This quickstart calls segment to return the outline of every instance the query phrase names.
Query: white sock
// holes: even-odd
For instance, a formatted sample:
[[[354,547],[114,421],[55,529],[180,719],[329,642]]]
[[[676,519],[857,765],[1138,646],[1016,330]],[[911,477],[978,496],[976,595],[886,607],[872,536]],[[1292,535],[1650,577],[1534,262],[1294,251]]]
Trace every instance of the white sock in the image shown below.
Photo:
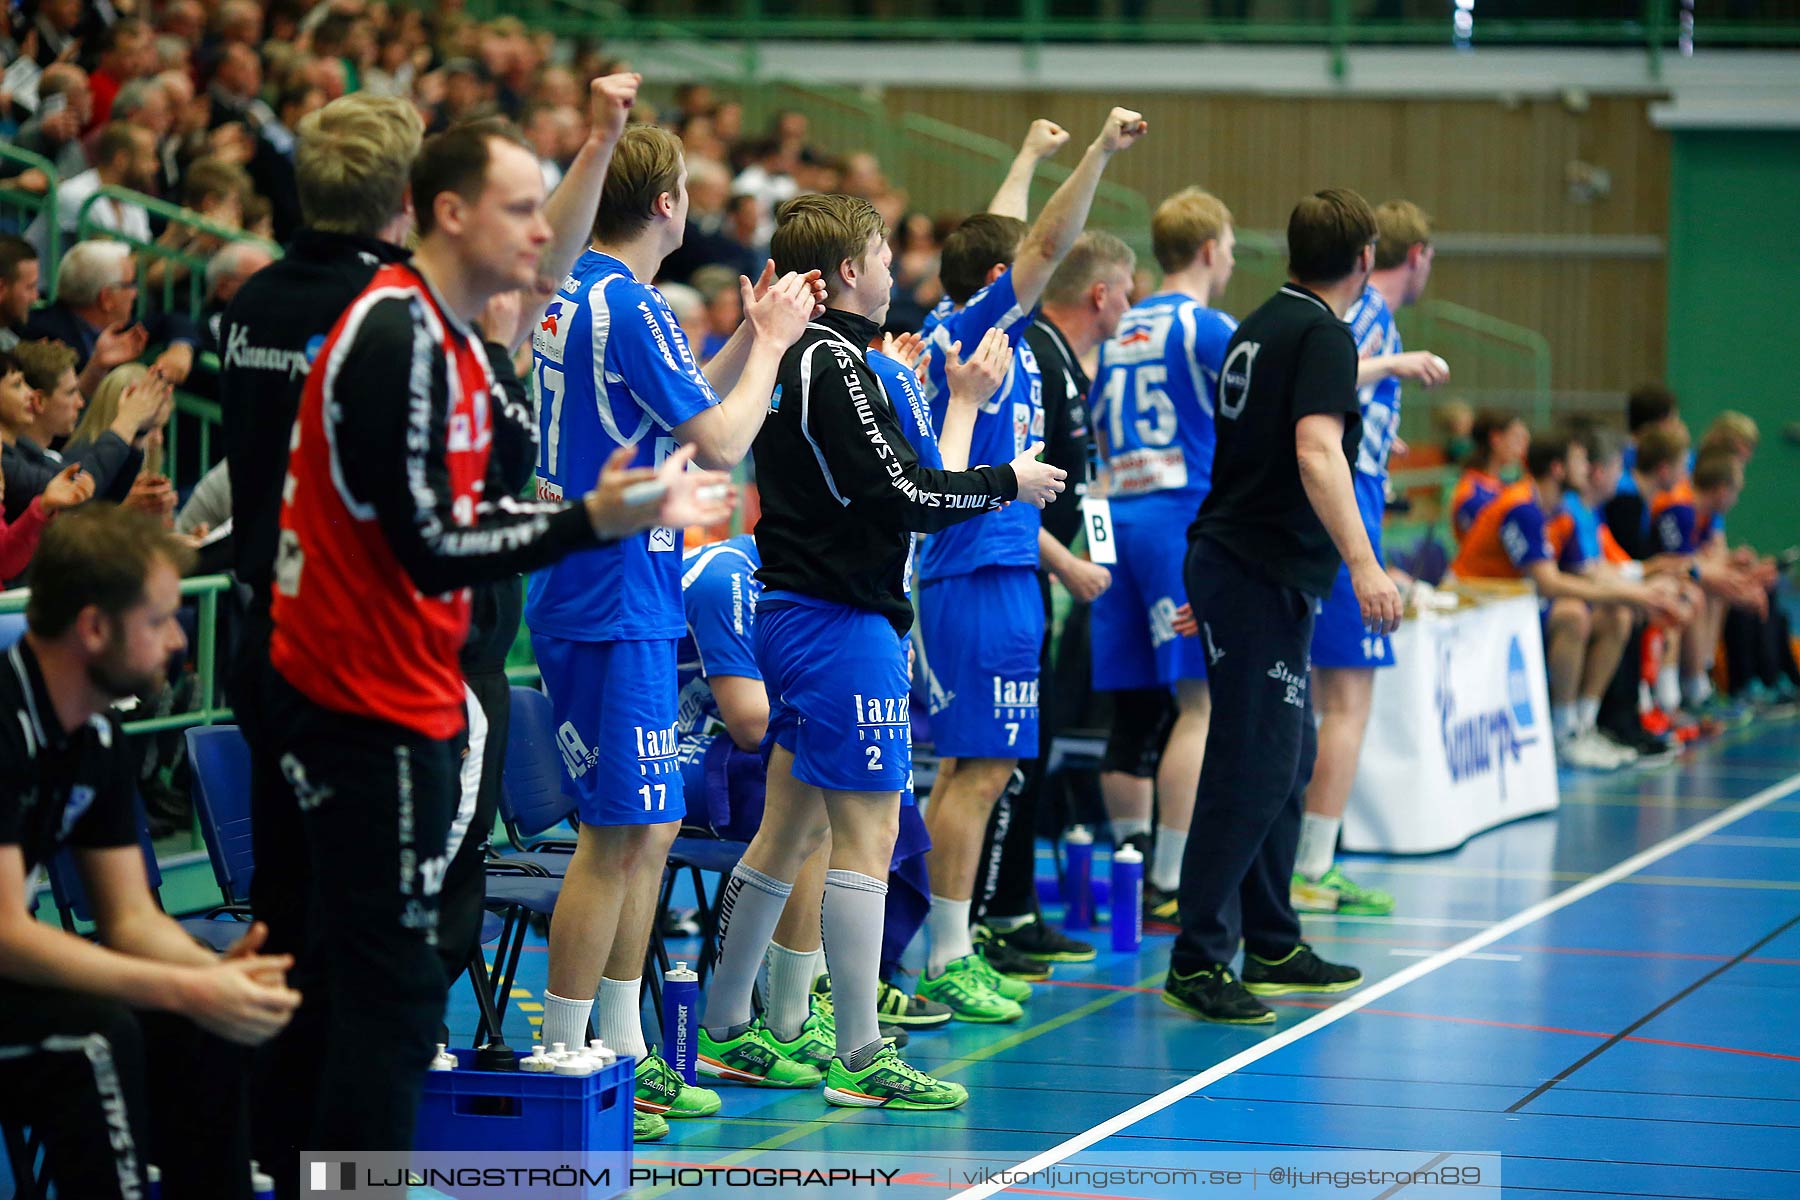
[[[1681,707],[1682,697],[1678,667],[1671,665],[1665,665],[1658,670],[1655,691],[1655,704],[1666,712],[1672,712]]]
[[[886,882],[857,872],[835,869],[827,871],[823,907],[824,940],[827,965],[831,973],[836,1030],[835,1054],[854,1070],[866,1067],[881,1047],[876,1001],[884,915],[888,888]],[[964,903],[966,937],[967,902]]]
[[[718,907],[718,948],[707,999],[704,1028],[715,1037],[731,1037],[736,1027],[753,1020],[752,991],[758,973],[793,886],[739,862],[724,884]]]
[[[1552,704],[1551,712],[1555,737],[1559,740],[1564,740],[1575,736],[1579,731],[1579,723],[1574,705],[1560,705]]]
[[[927,921],[927,930],[929,946],[928,971],[934,976],[940,974],[949,961],[974,953],[969,927],[971,900],[952,900],[933,894]]]
[[[543,994],[545,1013],[540,1037],[547,1052],[556,1042],[562,1042],[567,1049],[574,1049],[587,1044],[587,1023],[594,1004],[592,999],[582,1001],[567,999],[550,993],[546,990]]]
[[[810,995],[814,983],[823,971],[823,949],[801,952],[771,942],[768,951],[768,988],[765,1019],[772,1032],[783,1041],[794,1041],[810,1013]]]
[[[1710,680],[1703,673],[1684,677],[1682,681],[1683,700],[1688,707],[1694,707],[1702,704],[1713,695],[1714,690]]]
[[[603,977],[597,1001],[597,1033],[616,1054],[642,1059],[649,1055],[643,1032],[641,1010],[641,977],[622,981]]]
[[[1341,819],[1322,816],[1307,812],[1303,817],[1295,870],[1307,879],[1316,881],[1329,871],[1333,863]]]
[[[1188,836],[1186,831],[1160,826],[1157,829],[1148,879],[1152,886],[1165,891],[1176,891],[1179,886],[1182,861]]]
[[[1600,706],[1600,698],[1578,698],[1576,705],[1577,717],[1579,729],[1584,732],[1595,728],[1597,724],[1597,719]]]
[[[1122,846],[1133,836],[1150,834],[1151,830],[1151,820],[1147,817],[1115,818],[1109,821],[1112,840],[1115,847]]]

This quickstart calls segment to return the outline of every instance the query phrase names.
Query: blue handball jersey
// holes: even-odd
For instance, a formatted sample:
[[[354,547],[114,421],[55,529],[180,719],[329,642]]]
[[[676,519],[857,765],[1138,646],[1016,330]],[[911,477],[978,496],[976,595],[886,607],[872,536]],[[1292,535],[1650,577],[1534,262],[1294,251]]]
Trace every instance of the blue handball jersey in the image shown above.
[[[634,467],[654,467],[675,448],[674,428],[720,400],[701,371],[674,316],[657,288],[637,281],[623,261],[589,249],[579,260],[533,332],[533,370],[538,393],[540,430],[539,489],[544,497],[579,497],[592,488],[603,465],[619,446],[635,447]],[[572,555],[529,578],[525,616],[533,631],[573,641],[675,639],[685,630],[680,593],[682,530],[658,528],[613,544]]]
[[[1362,438],[1354,472],[1355,491],[1365,526],[1373,531],[1380,528],[1385,510],[1389,455],[1398,432],[1401,409],[1400,379],[1390,376],[1359,390],[1362,424]],[[1345,318],[1356,342],[1359,359],[1402,353],[1401,339],[1391,310],[1379,290],[1367,285],[1361,297],[1353,304]]]
[[[755,680],[763,678],[752,649],[756,607],[763,588],[753,575],[762,563],[752,536],[741,535],[694,549],[682,561],[681,590],[686,626],[677,654],[679,697],[677,730],[683,738],[714,731],[723,724],[708,679],[718,676],[737,676]]]
[[[945,299],[928,317],[923,332],[932,349],[924,388],[934,430],[942,431],[949,398],[945,363],[949,346],[960,341],[962,357],[972,354],[989,328],[1001,329],[1013,346],[1013,361],[1005,380],[977,415],[971,440],[969,467],[1006,464],[1043,437],[1042,383],[1035,357],[1023,337],[1030,324],[1029,314],[1018,304],[1010,270],[958,308]],[[920,577],[927,580],[953,577],[996,566],[1037,567],[1041,513],[1031,504],[1016,503],[930,535],[920,557]]]
[[[1219,372],[1237,322],[1184,293],[1162,293],[1143,300],[1124,314],[1114,337],[1102,345],[1090,399],[1092,426],[1098,433],[1108,471],[1108,497],[1115,504],[1154,494],[1181,498],[1191,514],[1209,490],[1215,448],[1214,401]]]

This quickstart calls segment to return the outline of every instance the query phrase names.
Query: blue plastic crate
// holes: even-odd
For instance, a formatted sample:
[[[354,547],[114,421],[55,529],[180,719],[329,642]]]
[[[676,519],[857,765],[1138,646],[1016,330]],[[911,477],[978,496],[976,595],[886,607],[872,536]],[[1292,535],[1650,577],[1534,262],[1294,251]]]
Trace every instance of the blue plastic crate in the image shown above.
[[[569,1156],[602,1153],[619,1156],[624,1168],[611,1173],[616,1187],[583,1193],[587,1200],[602,1200],[628,1191],[633,1127],[634,1059],[623,1057],[606,1069],[581,1078],[544,1073],[473,1070],[475,1051],[454,1048],[460,1066],[456,1071],[427,1073],[416,1125],[415,1148],[420,1151],[489,1152],[539,1152]]]

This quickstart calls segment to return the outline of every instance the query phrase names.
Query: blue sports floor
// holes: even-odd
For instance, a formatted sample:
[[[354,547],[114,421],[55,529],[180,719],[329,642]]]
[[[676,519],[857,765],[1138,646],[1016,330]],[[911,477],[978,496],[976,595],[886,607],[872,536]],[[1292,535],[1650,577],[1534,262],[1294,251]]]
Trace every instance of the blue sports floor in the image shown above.
[[[730,1165],[898,1171],[895,1182],[860,1194],[981,1197],[999,1190],[982,1172],[1051,1168],[1010,1191],[1035,1196],[1507,1197],[1511,1200],[1619,1197],[1793,1199],[1800,1196],[1800,721],[1737,732],[1662,769],[1607,776],[1564,773],[1561,811],[1492,831],[1449,855],[1399,860],[1357,856],[1346,864],[1352,876],[1396,893],[1396,917],[1308,919],[1307,937],[1323,954],[1359,964],[1370,982],[1345,996],[1278,1003],[1279,1024],[1254,1031],[1198,1023],[1159,1002],[1169,938],[1149,938],[1140,954],[1057,968],[1015,1026],[952,1026],[913,1035],[909,1060],[969,1087],[970,1104],[950,1113],[896,1114],[828,1108],[821,1096],[726,1088],[724,1117],[672,1124],[669,1138],[638,1148],[637,1166]],[[1267,1174],[1289,1164],[1308,1170],[1455,1168],[1462,1186]],[[525,1043],[546,958],[540,944],[527,953],[508,1023],[513,1044]],[[1242,1170],[1238,1185],[1178,1176],[1096,1177],[1076,1167]],[[742,1190],[718,1183],[637,1191],[685,1197]],[[466,1040],[474,1010],[460,988],[450,1022]],[[756,1188],[757,1196],[821,1193],[779,1186]]]

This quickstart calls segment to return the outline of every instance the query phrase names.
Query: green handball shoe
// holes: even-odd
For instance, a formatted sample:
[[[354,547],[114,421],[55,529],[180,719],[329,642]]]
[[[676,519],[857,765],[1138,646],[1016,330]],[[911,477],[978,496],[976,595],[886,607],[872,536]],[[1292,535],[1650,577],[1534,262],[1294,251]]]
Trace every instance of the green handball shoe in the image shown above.
[[[668,1134],[669,1126],[663,1117],[654,1113],[638,1110],[633,1113],[633,1142],[647,1142],[660,1140]]]
[[[811,1011],[794,1040],[783,1040],[771,1029],[767,1029],[768,1040],[790,1061],[812,1068],[822,1077],[835,1052],[835,1016],[829,998],[821,997],[814,993],[811,1002]]]
[[[637,1063],[635,1071],[634,1105],[639,1114],[672,1119],[687,1119],[705,1117],[717,1113],[721,1107],[720,1097],[711,1090],[685,1084],[678,1073],[656,1052],[652,1051]]]
[[[939,976],[921,975],[916,994],[948,1006],[957,1020],[975,1023],[1008,1023],[1022,1018],[1023,1010],[1017,1002],[1000,994],[990,982],[992,969],[976,953],[953,959]]]
[[[1334,913],[1345,915],[1384,916],[1393,912],[1394,899],[1391,893],[1359,885],[1352,881],[1335,864],[1319,879],[1313,882],[1298,872],[1291,877],[1290,901],[1297,912]]]
[[[815,1067],[790,1059],[759,1017],[740,1036],[722,1041],[715,1039],[703,1026],[699,1033],[699,1073],[720,1083],[772,1088],[799,1089],[810,1088],[820,1083],[821,1075]]]
[[[826,1076],[825,1099],[838,1106],[923,1111],[958,1108],[966,1102],[969,1094],[963,1086],[931,1077],[905,1063],[893,1047],[885,1045],[866,1069],[856,1072],[849,1071],[835,1056],[830,1062]]]
[[[1026,980],[1002,973],[988,958],[989,949],[984,947],[977,950],[974,956],[986,974],[990,987],[1001,996],[1020,1005],[1033,995],[1032,985]],[[1040,968],[1047,978],[1048,968]]]

